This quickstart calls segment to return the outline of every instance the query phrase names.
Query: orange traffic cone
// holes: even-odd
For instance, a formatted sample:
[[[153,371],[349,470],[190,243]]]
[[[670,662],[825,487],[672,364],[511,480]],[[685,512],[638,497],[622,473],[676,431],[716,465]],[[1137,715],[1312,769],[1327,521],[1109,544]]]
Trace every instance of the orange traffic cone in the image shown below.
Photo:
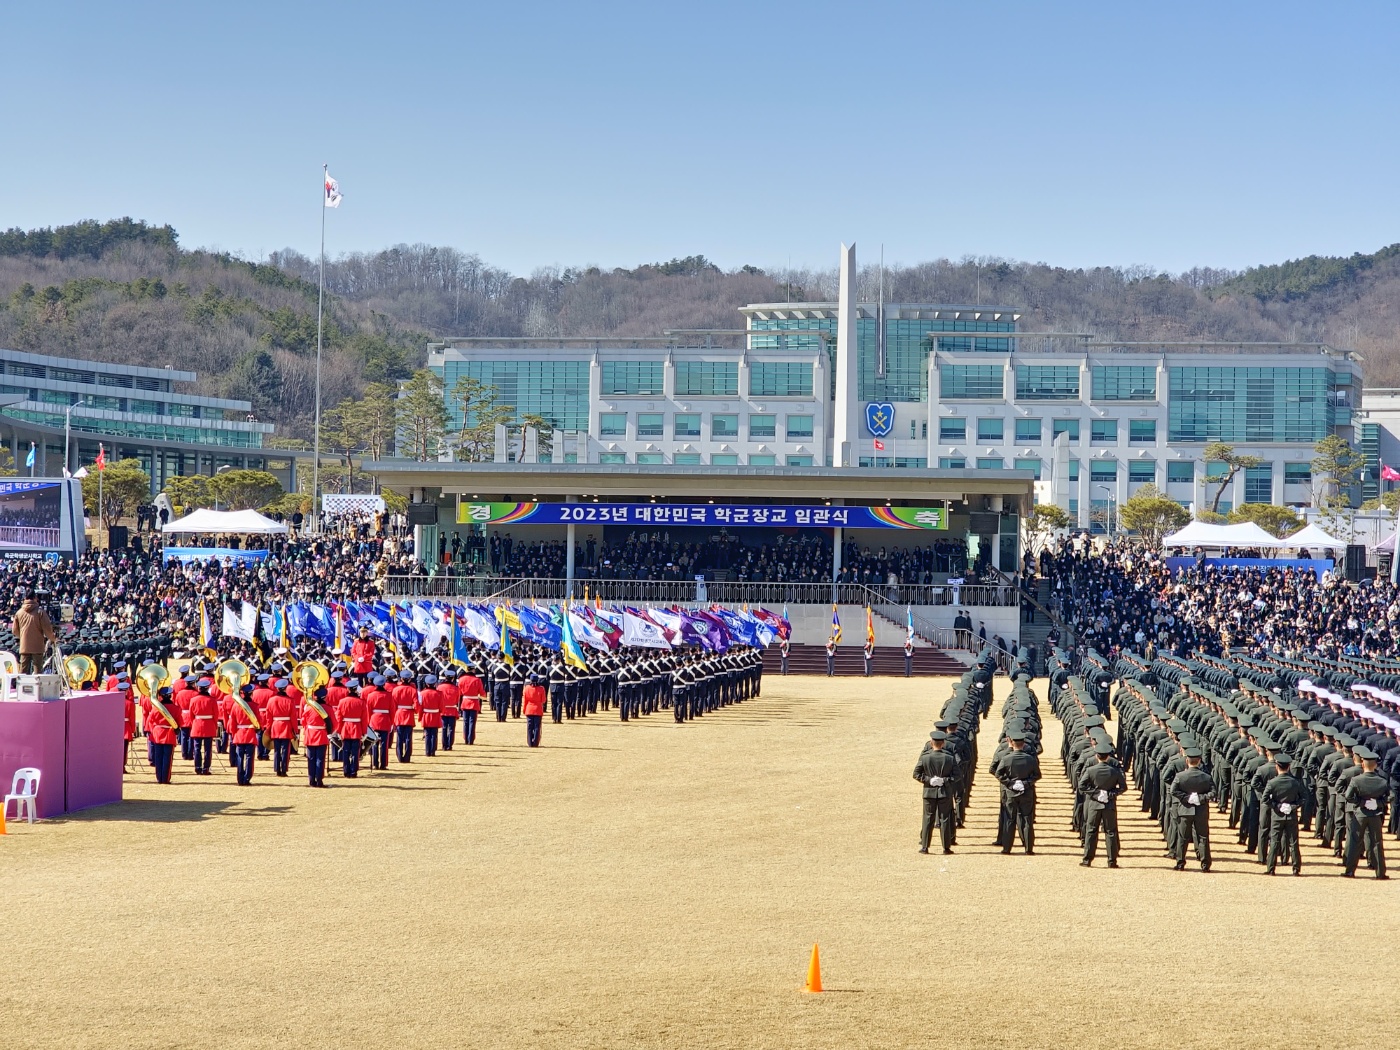
[[[804,991],[811,993],[822,993],[822,986],[818,945],[814,943],[810,959],[807,977]]]

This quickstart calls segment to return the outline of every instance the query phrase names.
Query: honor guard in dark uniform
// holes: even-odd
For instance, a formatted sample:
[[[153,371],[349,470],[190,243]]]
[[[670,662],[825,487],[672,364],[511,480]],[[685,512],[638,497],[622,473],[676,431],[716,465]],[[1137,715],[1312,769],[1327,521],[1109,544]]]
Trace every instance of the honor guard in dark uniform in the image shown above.
[[[1267,784],[1262,797],[1262,807],[1270,813],[1270,829],[1266,871],[1268,875],[1274,875],[1277,862],[1281,857],[1290,862],[1294,876],[1301,875],[1301,857],[1298,838],[1298,823],[1307,795],[1305,786],[1292,772],[1292,757],[1286,754],[1279,754],[1273,759],[1277,773]]]
[[[790,646],[787,638],[782,638],[779,645],[780,663],[780,674],[786,676],[789,672],[789,654]]]
[[[1175,870],[1184,871],[1187,841],[1193,841],[1202,872],[1208,872],[1211,866],[1209,816],[1209,802],[1213,795],[1214,785],[1209,774],[1202,769],[1202,753],[1199,748],[1191,747],[1185,750],[1186,769],[1174,778],[1170,786],[1170,794],[1175,804],[1175,818],[1179,824],[1175,847]]]
[[[912,640],[906,639],[904,646],[904,654],[905,678],[912,677],[914,648]]]
[[[953,854],[954,822],[954,796],[961,778],[961,772],[956,758],[946,750],[947,733],[935,729],[930,736],[930,746],[918,757],[913,775],[923,786],[923,816],[921,828],[919,853],[928,854],[934,823],[939,825],[943,854]]]
[[[511,685],[511,667],[502,659],[494,661],[488,674],[488,680],[491,690],[491,703],[497,722],[505,722],[509,713]]]
[[[1363,849],[1378,879],[1387,879],[1382,831],[1384,827],[1390,788],[1389,779],[1379,771],[1379,754],[1368,747],[1360,746],[1354,752],[1362,764],[1362,772],[1353,777],[1348,784],[1344,798],[1347,808],[1347,825],[1343,875],[1353,877]]]
[[[566,685],[566,673],[562,661],[554,660],[548,668],[549,698],[552,721],[557,724],[562,723],[567,692]]]
[[[1034,855],[1034,831],[1036,792],[1035,783],[1041,776],[1038,759],[1027,750],[1027,735],[1024,730],[1014,729],[1006,734],[1010,749],[995,766],[993,772],[1001,784],[1002,799],[1012,824],[1006,839],[1002,844],[1002,854],[1011,853],[1015,832],[1019,832],[1026,855]]]
[[[826,652],[827,674],[828,677],[834,676],[834,669],[836,650],[836,645],[834,641],[829,639],[826,644]]]
[[[1119,842],[1116,806],[1116,798],[1126,790],[1126,780],[1122,769],[1113,759],[1113,749],[1106,741],[1094,745],[1095,762],[1085,768],[1078,782],[1078,789],[1083,801],[1084,849],[1081,866],[1089,867],[1095,858],[1100,828],[1104,836],[1109,868],[1118,868]]]
[[[522,716],[523,694],[529,672],[522,662],[517,658],[513,667],[509,668],[509,708],[511,717],[518,719]]]

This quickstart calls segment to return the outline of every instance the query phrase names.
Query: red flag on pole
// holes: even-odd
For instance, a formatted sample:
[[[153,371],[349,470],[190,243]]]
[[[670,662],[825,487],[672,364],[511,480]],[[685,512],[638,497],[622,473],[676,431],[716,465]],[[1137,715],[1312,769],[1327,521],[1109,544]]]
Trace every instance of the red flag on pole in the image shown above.
[[[885,451],[885,447],[884,442],[878,439],[873,440],[874,449],[877,451]]]
[[[1382,464],[1381,479],[1387,481],[1400,481],[1400,472],[1390,466]]]
[[[94,464],[97,470],[102,471],[104,470],[106,465],[105,448],[101,443],[99,446],[99,452]]]

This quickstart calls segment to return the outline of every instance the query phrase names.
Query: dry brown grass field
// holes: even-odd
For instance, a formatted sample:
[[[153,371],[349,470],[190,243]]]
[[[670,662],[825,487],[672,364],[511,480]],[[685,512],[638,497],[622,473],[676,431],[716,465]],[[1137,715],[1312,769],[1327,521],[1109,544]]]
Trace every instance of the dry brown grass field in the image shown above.
[[[285,781],[260,764],[254,786],[239,790],[226,764],[205,782],[178,760],[175,784],[158,788],[142,760],[121,804],[29,827],[13,824],[1,843],[0,1047],[20,1048],[469,1047],[1354,1047],[1384,1045],[1393,1040],[1400,904],[1392,883],[1337,878],[1338,865],[1310,848],[1303,878],[1265,878],[1216,820],[1217,871],[1172,873],[1154,829],[1125,795],[1125,869],[1081,869],[1058,752],[1058,724],[1049,714],[1037,857],[1003,856],[991,846],[997,795],[983,768],[954,857],[916,854],[921,792],[910,771],[949,685],[944,680],[766,678],[764,696],[680,727],[661,716],[622,726],[612,714],[544,728],[544,747],[527,751],[523,722],[482,721],[477,745],[348,782],[333,774],[325,791],[308,790],[299,758]],[[821,942],[825,994],[800,992],[812,943]],[[982,767],[996,738],[996,714],[983,730]]]

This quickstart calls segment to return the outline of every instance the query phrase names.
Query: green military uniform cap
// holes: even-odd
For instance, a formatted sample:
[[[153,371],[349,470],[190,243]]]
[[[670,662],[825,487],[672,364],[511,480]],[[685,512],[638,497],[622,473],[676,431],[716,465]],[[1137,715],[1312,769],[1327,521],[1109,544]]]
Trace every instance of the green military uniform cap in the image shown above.
[[[1095,714],[1084,719],[1084,725],[1090,728],[1104,725],[1105,721],[1103,716]]]
[[[946,741],[948,738],[948,733],[935,729],[930,734],[930,739],[936,741]]]
[[[1026,738],[1026,733],[1022,730],[1017,728],[1007,729],[1005,736],[1010,740],[1017,742],[1023,742]]]
[[[1292,757],[1284,753],[1280,753],[1273,758],[1276,765],[1282,768],[1287,768],[1292,766]]]
[[[1357,746],[1354,750],[1355,756],[1363,760],[1378,760],[1379,756],[1377,752],[1366,746]]]
[[[1113,749],[1111,745],[1106,742],[1101,741],[1095,744],[1094,750],[1096,755],[1104,756],[1113,754]]]
[[[1339,733],[1336,740],[1345,748],[1352,749],[1356,746],[1357,742],[1355,739],[1348,735]]]
[[[1241,713],[1238,720],[1238,725],[1243,728],[1250,729],[1254,726],[1254,722],[1251,716],[1245,713]]]
[[[1202,751],[1197,747],[1190,747],[1185,749],[1184,754],[1186,758],[1202,758]]]

